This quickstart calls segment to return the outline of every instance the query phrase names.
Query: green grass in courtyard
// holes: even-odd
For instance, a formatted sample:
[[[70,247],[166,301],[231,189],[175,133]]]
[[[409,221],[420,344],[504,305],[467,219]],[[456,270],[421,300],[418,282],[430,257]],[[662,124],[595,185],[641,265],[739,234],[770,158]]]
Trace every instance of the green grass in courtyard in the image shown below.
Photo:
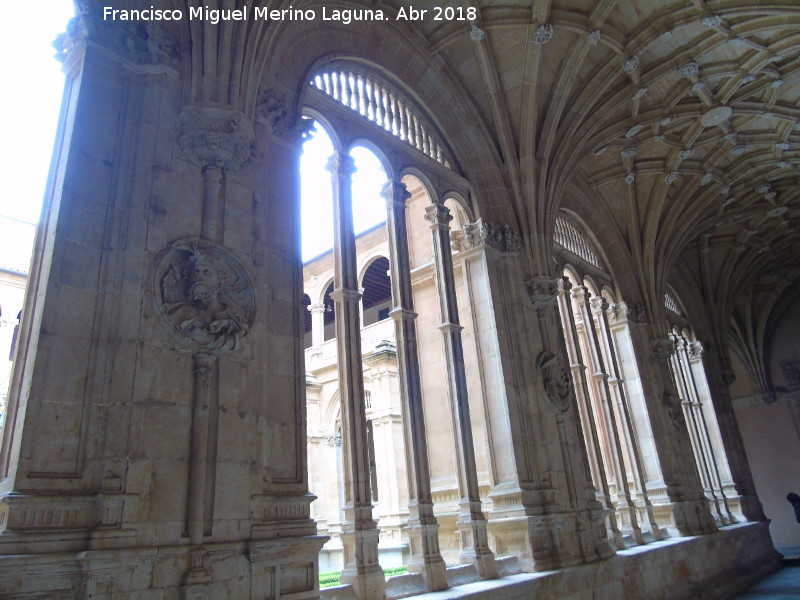
[[[319,585],[320,589],[335,586],[340,584],[340,571],[332,571],[328,572],[320,573],[319,578]],[[407,567],[403,566],[399,567],[384,569],[384,573],[386,577],[403,574],[407,572]]]

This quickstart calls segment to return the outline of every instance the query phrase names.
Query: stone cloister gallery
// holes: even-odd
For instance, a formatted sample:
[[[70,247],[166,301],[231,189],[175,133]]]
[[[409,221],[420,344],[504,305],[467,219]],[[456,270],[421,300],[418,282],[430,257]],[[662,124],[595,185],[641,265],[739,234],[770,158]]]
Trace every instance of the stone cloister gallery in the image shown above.
[[[248,19],[188,18],[195,1],[159,0],[158,7],[182,12],[176,21],[104,19],[103,3],[84,0],[56,45],[67,79],[59,132],[18,335],[0,456],[0,598],[168,600],[353,598],[367,600],[431,594],[430,598],[725,599],[779,567],[774,539],[794,535],[770,525],[762,506],[800,484],[795,458],[766,450],[800,447],[799,342],[800,6],[793,0],[762,4],[737,0],[471,0],[412,4],[403,0],[278,1],[208,0],[209,9],[250,9]],[[305,139],[325,133],[335,147],[324,176],[332,179],[334,249],[302,265],[298,166]],[[386,223],[359,234],[353,227],[353,147],[374,151],[385,171]],[[342,586],[319,592],[319,565],[340,569]],[[152,9],[150,0],[106,0],[114,9]],[[353,16],[353,22],[322,19],[322,6]],[[387,579],[381,568],[406,563],[409,573]],[[754,455],[742,434],[755,430],[762,437]],[[253,9],[268,7],[284,14],[255,19]],[[773,475],[763,485],[752,458]]]

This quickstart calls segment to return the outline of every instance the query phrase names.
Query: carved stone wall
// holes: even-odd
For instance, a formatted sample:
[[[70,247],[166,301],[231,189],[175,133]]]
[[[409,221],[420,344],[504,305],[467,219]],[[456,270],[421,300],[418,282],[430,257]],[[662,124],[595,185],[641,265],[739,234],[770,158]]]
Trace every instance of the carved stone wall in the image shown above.
[[[120,39],[117,25],[86,24],[85,17],[71,25],[73,33],[63,44],[68,80],[64,137],[46,215],[46,235],[34,261],[20,342],[20,364],[13,382],[1,466],[5,479],[0,492],[0,597],[121,598],[143,593],[211,600],[225,596],[269,598],[317,596],[317,553],[323,542],[310,516],[306,477],[304,389],[295,374],[302,369],[302,347],[295,317],[300,273],[293,255],[297,233],[293,174],[297,154],[231,106],[183,106],[177,50],[151,28],[133,27]]]

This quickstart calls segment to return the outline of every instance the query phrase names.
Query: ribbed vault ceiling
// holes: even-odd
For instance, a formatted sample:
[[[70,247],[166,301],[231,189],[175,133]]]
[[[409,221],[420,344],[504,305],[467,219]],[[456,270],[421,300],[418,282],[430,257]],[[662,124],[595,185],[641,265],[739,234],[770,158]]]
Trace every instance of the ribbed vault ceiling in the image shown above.
[[[645,296],[657,298],[680,254],[700,248],[712,266],[704,276],[717,279],[709,287],[723,304],[733,292],[770,278],[797,281],[800,270],[798,178],[800,171],[800,62],[800,4],[793,0],[766,3],[638,0],[492,1],[464,2],[479,9],[478,27],[466,36],[464,23],[423,21],[415,24],[461,81],[484,120],[519,192],[518,207],[529,234],[545,225],[557,206],[573,202],[563,190],[570,182],[584,188],[593,208],[575,207],[600,239],[613,244],[620,239],[639,263],[634,266]],[[394,5],[412,6],[414,2],[394,1]]]

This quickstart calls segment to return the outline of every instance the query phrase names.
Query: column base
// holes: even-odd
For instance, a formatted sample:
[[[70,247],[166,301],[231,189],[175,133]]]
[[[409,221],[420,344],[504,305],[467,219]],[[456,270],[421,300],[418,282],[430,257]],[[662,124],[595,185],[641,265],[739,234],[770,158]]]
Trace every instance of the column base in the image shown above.
[[[766,521],[767,519],[763,509],[763,506],[756,494],[750,495],[739,495],[728,498],[728,502],[735,517],[741,516],[745,521]]]
[[[456,522],[461,539],[461,545],[462,549],[459,558],[461,564],[473,564],[477,569],[481,579],[493,579],[498,577],[494,556],[488,545],[487,523],[485,519],[473,520],[466,516]]]
[[[385,576],[378,561],[378,552],[379,530],[375,527],[363,530],[343,530],[340,536],[343,545],[344,555],[344,565],[340,577],[340,583],[351,585],[358,600],[381,600],[385,598],[386,590]],[[343,524],[343,528],[348,526]]]
[[[580,512],[524,516],[511,516],[489,521],[490,529],[498,556],[517,556],[521,570],[526,572],[543,571],[568,567],[597,561],[613,556],[615,552],[605,533],[604,511],[600,509]]]
[[[670,523],[665,527],[671,536],[686,536],[703,535],[715,532],[718,528],[711,514],[708,500],[704,497],[696,500],[673,501],[666,506]]]
[[[439,551],[438,542],[438,524],[423,525],[410,523],[406,528],[411,548],[411,554],[407,566],[409,573],[418,573],[424,578],[427,591],[436,591],[446,589],[448,585],[446,575],[446,565]]]

